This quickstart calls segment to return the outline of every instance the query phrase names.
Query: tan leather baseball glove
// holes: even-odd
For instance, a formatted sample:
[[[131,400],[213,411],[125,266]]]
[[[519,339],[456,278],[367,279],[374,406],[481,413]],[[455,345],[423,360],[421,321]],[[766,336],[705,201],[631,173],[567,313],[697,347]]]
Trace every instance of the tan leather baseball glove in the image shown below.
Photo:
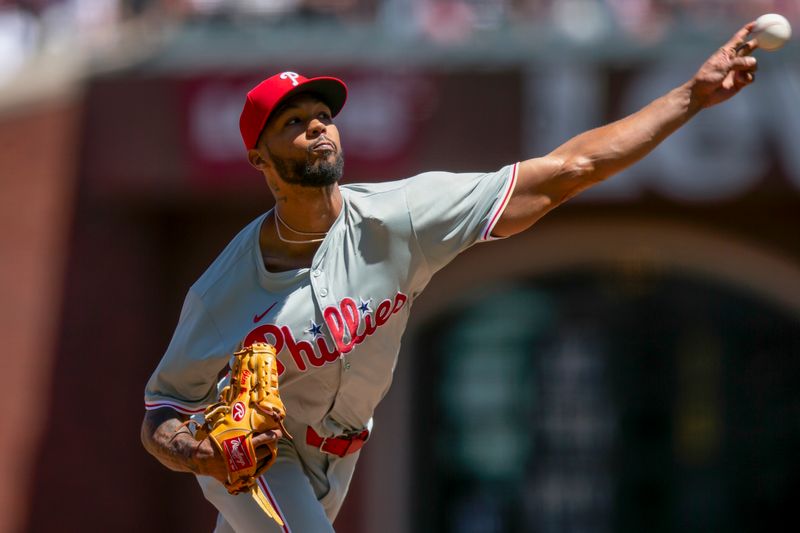
[[[225,485],[230,494],[249,493],[269,516],[283,527],[283,521],[259,487],[257,480],[274,462],[277,456],[277,439],[269,444],[270,455],[259,461],[252,443],[252,437],[257,434],[280,428],[284,437],[291,438],[283,424],[285,409],[279,394],[277,360],[274,346],[264,343],[255,343],[234,353],[230,377],[230,384],[221,391],[218,402],[209,406],[205,411],[205,423],[195,432],[195,438],[200,442],[208,436],[226,460],[228,469],[228,478]]]

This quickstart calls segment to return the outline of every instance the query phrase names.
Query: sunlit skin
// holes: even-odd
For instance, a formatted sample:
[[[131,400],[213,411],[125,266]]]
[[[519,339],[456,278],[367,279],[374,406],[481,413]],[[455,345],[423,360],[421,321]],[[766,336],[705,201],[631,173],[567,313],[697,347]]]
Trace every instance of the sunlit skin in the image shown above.
[[[625,169],[649,153],[672,133],[688,121],[701,110],[726,101],[754,81],[757,64],[755,58],[749,56],[758,46],[757,39],[744,42],[755,24],[754,20],[743,27],[705,62],[691,79],[637,112],[611,124],[591,130],[576,136],[545,156],[527,160],[519,164],[518,180],[514,193],[493,231],[495,237],[511,236],[528,228],[550,211],[584,190]]]
[[[308,161],[313,166],[324,164],[335,165],[337,157],[341,157],[341,143],[338,130],[332,120],[329,107],[315,96],[307,94],[301,94],[290,99],[273,113],[263,131],[255,148],[248,151],[248,159],[251,165],[263,174],[267,184],[274,197],[281,217],[289,226],[303,232],[325,232],[332,226],[342,208],[342,199],[337,182],[319,187],[304,186],[284,177],[280,172],[280,161],[299,164]],[[262,224],[260,242],[267,268],[272,271],[283,271],[309,266],[319,243],[289,244],[279,240],[272,214]],[[281,234],[294,240],[304,240],[309,238],[282,227]]]

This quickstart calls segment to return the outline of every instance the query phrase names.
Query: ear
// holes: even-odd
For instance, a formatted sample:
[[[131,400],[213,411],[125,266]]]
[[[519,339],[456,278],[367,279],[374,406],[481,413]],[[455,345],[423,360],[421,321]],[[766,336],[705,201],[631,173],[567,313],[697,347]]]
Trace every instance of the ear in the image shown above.
[[[256,149],[249,149],[247,155],[249,163],[256,169],[263,172],[269,165],[269,161]]]

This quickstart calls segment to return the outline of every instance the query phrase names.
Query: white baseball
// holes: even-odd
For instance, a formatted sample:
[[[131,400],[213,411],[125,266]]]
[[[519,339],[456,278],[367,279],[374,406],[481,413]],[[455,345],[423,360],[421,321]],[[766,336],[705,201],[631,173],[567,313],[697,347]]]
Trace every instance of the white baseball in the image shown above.
[[[788,20],[780,14],[764,14],[756,19],[756,23],[750,35],[757,39],[759,48],[768,51],[773,51],[779,49],[788,41],[791,36],[791,26]]]

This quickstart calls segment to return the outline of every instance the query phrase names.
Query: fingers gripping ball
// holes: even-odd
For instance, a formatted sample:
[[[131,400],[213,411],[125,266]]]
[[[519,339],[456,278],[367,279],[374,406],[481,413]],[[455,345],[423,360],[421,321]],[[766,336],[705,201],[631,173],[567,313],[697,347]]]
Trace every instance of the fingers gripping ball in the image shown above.
[[[774,51],[784,46],[791,37],[792,30],[789,21],[781,15],[777,14],[766,14],[761,16],[757,19],[753,28],[750,34],[757,40],[759,48],[768,51]]]
[[[257,480],[274,462],[277,456],[277,440],[270,441],[268,455],[259,461],[252,440],[254,435],[278,429],[287,437],[291,438],[283,424],[285,409],[279,394],[278,381],[277,359],[274,347],[265,343],[256,343],[234,353],[230,377],[230,384],[221,391],[219,401],[205,409],[205,423],[195,434],[198,441],[208,437],[226,460],[229,477],[225,485],[230,494],[251,493],[265,511],[278,522],[283,523],[258,487]]]

